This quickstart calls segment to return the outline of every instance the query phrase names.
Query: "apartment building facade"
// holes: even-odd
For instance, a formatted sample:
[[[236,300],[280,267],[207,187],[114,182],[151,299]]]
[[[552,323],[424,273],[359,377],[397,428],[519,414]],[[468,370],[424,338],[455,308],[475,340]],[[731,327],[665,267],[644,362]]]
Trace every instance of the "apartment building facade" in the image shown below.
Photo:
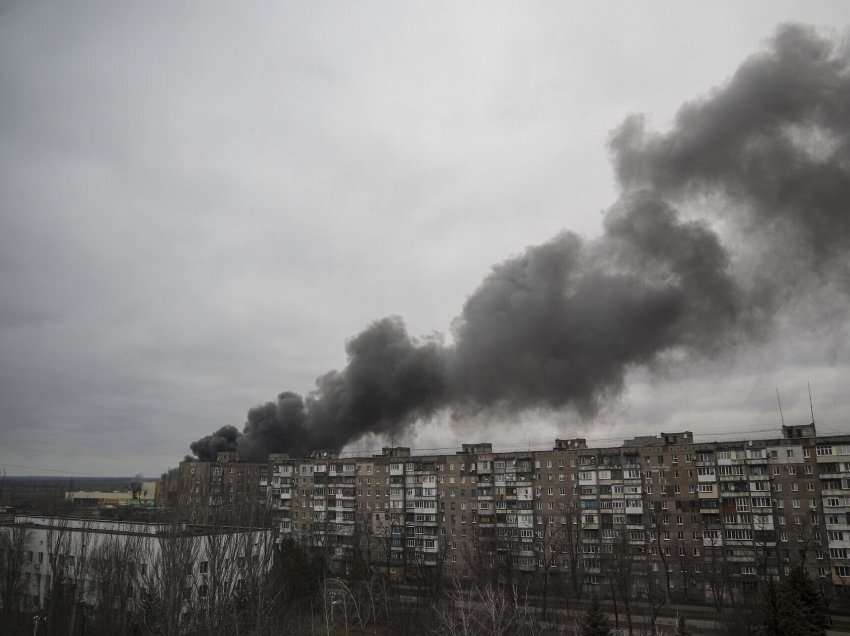
[[[185,461],[180,463],[177,471],[166,476],[161,490],[168,493],[168,497],[163,497],[159,502],[166,505],[171,501],[176,501],[176,507],[188,521],[198,523],[207,523],[238,520],[243,523],[257,524],[262,522],[263,513],[267,508],[267,494],[266,485],[269,466],[264,462],[241,462],[237,452],[220,452],[215,461]]]
[[[801,564],[813,578],[833,591],[850,588],[850,435],[818,437],[812,424],[784,427],[779,438],[697,443],[689,431],[626,440],[620,447],[589,448],[583,439],[557,440],[552,449],[494,453],[489,443],[466,444],[454,455],[412,455],[406,447],[385,448],[379,456],[343,458],[324,451],[303,459],[272,455],[257,489],[268,503],[281,536],[327,551],[342,567],[358,560],[381,565],[393,573],[433,569],[462,576],[479,575],[517,576],[546,574],[588,589],[627,577],[635,586],[669,596],[716,599],[747,592],[760,577],[780,577]]]

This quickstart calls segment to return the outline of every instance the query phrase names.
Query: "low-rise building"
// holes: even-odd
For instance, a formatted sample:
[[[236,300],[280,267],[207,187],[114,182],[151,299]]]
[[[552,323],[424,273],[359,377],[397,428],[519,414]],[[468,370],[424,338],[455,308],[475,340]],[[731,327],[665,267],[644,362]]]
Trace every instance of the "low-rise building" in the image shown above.
[[[162,594],[164,586],[176,587],[184,604],[206,598],[212,584],[238,586],[240,581],[271,566],[273,538],[270,528],[224,526],[220,527],[185,523],[147,523],[90,519],[9,514],[0,518],[0,556],[4,561],[4,580],[17,583],[6,587],[21,591],[15,601],[19,609],[34,611],[44,607],[47,598],[61,587],[64,597],[92,606],[102,602],[119,602],[130,609],[144,594]],[[215,563],[216,581],[210,581],[210,562]]]
[[[69,491],[65,493],[65,500],[75,505],[90,506],[119,506],[133,504],[154,505],[156,496],[157,486],[157,481],[139,481],[133,483],[125,490],[106,491],[86,490]]]

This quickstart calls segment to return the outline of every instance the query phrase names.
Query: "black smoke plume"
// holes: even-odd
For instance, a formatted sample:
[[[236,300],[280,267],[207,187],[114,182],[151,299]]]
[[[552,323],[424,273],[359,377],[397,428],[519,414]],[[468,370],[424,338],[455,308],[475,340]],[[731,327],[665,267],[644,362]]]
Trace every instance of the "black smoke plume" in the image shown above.
[[[587,241],[568,231],[496,266],[469,298],[452,327],[452,344],[409,336],[400,317],[381,318],[346,344],[348,366],[318,378],[316,390],[304,397],[287,391],[275,402],[251,409],[242,434],[229,426],[191,445],[199,458],[211,458],[217,450],[237,448],[248,458],[259,459],[274,451],[300,455],[314,448],[338,449],[367,433],[396,434],[439,409],[569,407],[590,415],[621,390],[628,369],[654,363],[670,352],[701,357],[770,336],[773,315],[806,289],[829,287],[847,293],[850,240],[850,61],[847,50],[803,25],[780,26],[767,48],[746,60],[724,87],[681,107],[668,133],[650,132],[640,116],[631,116],[612,134],[610,146],[622,196],[607,212],[602,237]]]
[[[218,452],[230,451],[234,451],[238,449],[238,442],[241,435],[238,429],[234,426],[229,425],[221,428],[214,433],[204,437],[190,444],[190,449],[199,459],[215,459]]]

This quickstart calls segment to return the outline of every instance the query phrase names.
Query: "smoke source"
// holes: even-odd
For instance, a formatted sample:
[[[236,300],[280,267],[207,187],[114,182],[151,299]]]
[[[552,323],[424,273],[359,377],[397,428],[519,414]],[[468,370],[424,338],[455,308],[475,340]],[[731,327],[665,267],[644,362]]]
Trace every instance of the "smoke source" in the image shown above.
[[[622,389],[626,371],[635,366],[651,364],[670,351],[701,357],[769,336],[775,311],[808,290],[830,286],[847,294],[850,240],[850,60],[848,52],[806,26],[781,26],[767,48],[747,59],[724,87],[682,106],[667,133],[648,132],[641,116],[631,116],[612,134],[610,145],[622,195],[606,213],[603,236],[587,241],[568,231],[496,266],[469,298],[452,327],[453,345],[410,337],[400,317],[379,319],[347,343],[348,366],[318,378],[316,389],[305,397],[286,391],[276,401],[250,409],[242,434],[230,425],[190,445],[194,455],[209,460],[220,450],[238,449],[247,459],[264,459],[270,451],[301,455],[314,448],[338,449],[367,433],[396,434],[439,409],[569,407],[589,415]],[[737,256],[713,228],[721,224],[747,248]]]

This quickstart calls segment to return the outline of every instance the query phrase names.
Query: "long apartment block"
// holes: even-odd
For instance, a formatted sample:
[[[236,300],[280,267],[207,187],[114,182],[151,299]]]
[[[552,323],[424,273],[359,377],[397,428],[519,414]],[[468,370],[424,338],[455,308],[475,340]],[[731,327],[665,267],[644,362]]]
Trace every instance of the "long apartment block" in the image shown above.
[[[381,454],[367,457],[341,457],[321,450],[304,459],[274,453],[264,465],[240,462],[235,454],[223,454],[217,462],[186,462],[180,466],[180,502],[203,510],[220,504],[224,476],[271,509],[280,537],[322,549],[342,566],[358,558],[400,574],[410,568],[440,568],[466,575],[483,572],[560,574],[584,588],[604,584],[626,568],[638,587],[664,585],[669,594],[706,595],[745,593],[761,577],[781,577],[799,564],[832,592],[850,588],[850,435],[817,436],[814,424],[782,427],[781,438],[696,443],[689,431],[634,438],[617,447],[589,448],[584,439],[556,440],[553,449],[494,453],[490,443],[464,444],[456,454],[413,455],[407,447],[384,448]]]

